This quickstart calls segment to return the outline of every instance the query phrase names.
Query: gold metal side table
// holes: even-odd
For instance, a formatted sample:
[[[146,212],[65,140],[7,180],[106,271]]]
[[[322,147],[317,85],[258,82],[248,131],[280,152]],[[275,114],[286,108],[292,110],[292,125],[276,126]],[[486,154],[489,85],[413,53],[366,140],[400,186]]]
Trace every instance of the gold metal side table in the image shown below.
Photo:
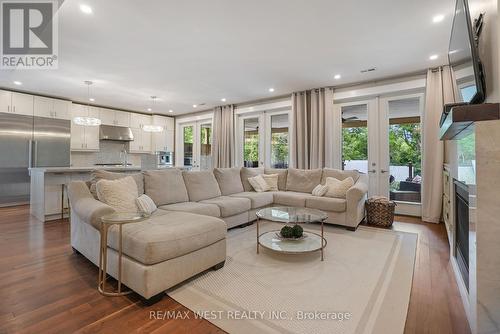
[[[101,218],[100,245],[99,266],[98,287],[98,291],[105,296],[122,296],[131,293],[131,290],[123,291],[121,290],[122,282],[121,278],[122,274],[122,229],[123,225],[142,221],[148,217],[145,213],[114,213],[112,214],[106,215]],[[118,251],[118,287],[116,292],[106,291],[107,267],[107,253],[108,229],[114,225],[118,225],[119,230]]]

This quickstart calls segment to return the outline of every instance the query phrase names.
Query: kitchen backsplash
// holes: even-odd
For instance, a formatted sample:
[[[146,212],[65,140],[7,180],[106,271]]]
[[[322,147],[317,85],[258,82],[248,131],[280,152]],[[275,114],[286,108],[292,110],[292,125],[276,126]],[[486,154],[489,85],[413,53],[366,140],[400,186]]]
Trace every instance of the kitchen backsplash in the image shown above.
[[[100,152],[85,152],[71,151],[71,166],[83,167],[94,166],[95,164],[114,163],[122,163],[124,160],[122,152],[125,147],[128,153],[128,143],[108,141],[100,141]],[[129,153],[127,156],[127,162],[135,166],[141,166],[142,157],[148,154],[133,154]]]

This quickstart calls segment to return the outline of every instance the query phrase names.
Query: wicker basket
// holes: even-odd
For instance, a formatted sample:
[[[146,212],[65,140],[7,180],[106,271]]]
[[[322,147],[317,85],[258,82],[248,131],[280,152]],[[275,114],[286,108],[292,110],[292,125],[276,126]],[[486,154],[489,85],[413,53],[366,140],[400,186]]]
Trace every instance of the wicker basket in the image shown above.
[[[368,224],[374,225],[378,226],[389,227],[393,224],[394,218],[394,214],[396,203],[384,197],[370,197],[365,203],[367,214],[367,220]]]

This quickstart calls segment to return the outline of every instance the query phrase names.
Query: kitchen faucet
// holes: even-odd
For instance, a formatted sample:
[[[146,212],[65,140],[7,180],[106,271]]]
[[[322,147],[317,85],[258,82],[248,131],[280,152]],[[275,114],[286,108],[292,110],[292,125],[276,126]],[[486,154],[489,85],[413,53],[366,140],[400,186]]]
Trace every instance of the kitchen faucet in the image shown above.
[[[121,151],[121,154],[123,158],[123,166],[128,166],[128,154],[125,148]]]

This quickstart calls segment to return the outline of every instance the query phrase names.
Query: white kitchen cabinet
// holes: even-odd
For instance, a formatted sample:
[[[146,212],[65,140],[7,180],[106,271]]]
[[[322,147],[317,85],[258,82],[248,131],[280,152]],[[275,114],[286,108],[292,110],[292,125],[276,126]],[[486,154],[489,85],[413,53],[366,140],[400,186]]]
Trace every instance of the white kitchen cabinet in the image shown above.
[[[141,129],[135,128],[131,128],[134,138],[134,140],[130,142],[129,147],[130,154],[131,153],[150,153],[152,150],[152,137],[150,132],[146,132]]]
[[[70,119],[70,110],[71,102],[63,100],[48,98],[46,97],[34,96],[34,115],[40,117],[59,119]]]
[[[152,146],[154,151],[174,152],[174,122],[173,118],[164,116],[154,115],[153,118],[153,124],[160,126],[164,129],[162,132],[153,133],[153,139]]]
[[[0,112],[5,112],[18,114],[23,115],[33,116],[34,100],[33,95],[26,94],[7,91],[2,90],[0,93]]]
[[[71,150],[76,151],[99,151],[99,126],[84,126],[75,124],[72,119],[71,125]],[[93,117],[100,118],[100,112],[99,108],[77,104],[72,104],[72,118],[77,117]]]
[[[4,112],[5,113],[10,112],[11,105],[12,101],[12,94],[10,91],[0,90],[0,112]]]
[[[167,124],[166,129],[169,131],[174,131],[175,127],[175,119],[172,117],[165,117],[167,118],[166,122]]]
[[[16,114],[24,115],[33,116],[34,100],[34,96],[29,94],[17,93],[13,92],[12,95],[12,100],[11,111]]]
[[[152,120],[151,116],[135,113],[131,113],[130,118],[130,126],[131,128],[142,129],[144,125],[148,125],[152,124]]]
[[[118,126],[129,127],[130,125],[130,121],[131,113],[117,110],[116,112],[115,110],[115,125]]]
[[[78,117],[92,117],[99,118],[100,116],[100,108],[94,107],[95,106],[90,106],[79,104],[72,104],[71,109],[71,118]]]
[[[130,113],[128,112],[120,111],[111,109],[101,108],[100,111],[100,117],[102,124],[106,125],[117,126],[129,127],[130,125]]]

